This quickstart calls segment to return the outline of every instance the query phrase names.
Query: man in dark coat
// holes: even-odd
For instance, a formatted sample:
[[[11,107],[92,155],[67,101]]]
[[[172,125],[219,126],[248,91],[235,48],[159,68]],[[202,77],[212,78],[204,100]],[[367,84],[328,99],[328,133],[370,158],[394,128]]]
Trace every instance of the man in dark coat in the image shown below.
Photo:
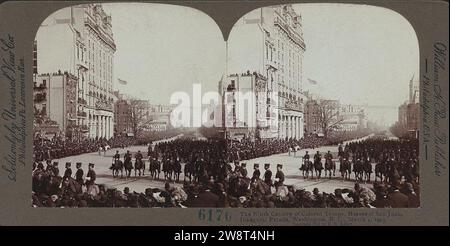
[[[242,163],[241,166],[241,173],[242,177],[246,178],[248,174],[248,172],[246,168],[246,163]]]
[[[120,160],[120,156],[119,151],[116,151],[115,155],[113,156],[114,162],[115,164],[115,162]]]
[[[58,167],[59,163],[57,162],[53,162],[52,173],[53,176],[59,176],[59,169]]]
[[[253,180],[258,179],[259,181],[261,173],[260,174],[259,165],[257,162],[255,165],[254,163],[254,171],[252,177],[252,181],[255,181]]]
[[[275,177],[275,185],[276,187],[281,186],[282,186],[285,179],[284,173],[282,171],[282,166],[281,164],[277,164],[277,171]]]
[[[411,208],[418,208],[420,205],[420,200],[419,196],[415,193],[413,185],[410,183],[405,183],[405,194],[407,195],[408,199],[408,207]]]
[[[63,178],[71,178],[72,175],[71,162],[66,162],[65,166],[66,170],[65,170]]]
[[[409,201],[408,196],[400,192],[400,181],[395,181],[393,185],[392,186],[392,191],[388,194],[387,198],[392,208],[407,208],[409,204],[408,203]]]
[[[186,206],[189,207],[203,207],[208,208],[215,207],[219,207],[221,202],[220,201],[219,196],[218,196],[211,191],[212,187],[212,186],[211,182],[208,182],[208,183],[204,190],[200,192],[194,190],[194,197],[186,202]]]
[[[375,201],[374,201],[370,204],[376,208],[391,208],[390,202],[388,198],[387,200],[387,189],[385,185],[381,183],[374,183],[374,189],[376,197]]]
[[[272,173],[270,169],[270,164],[265,163],[267,164],[264,165],[264,169],[266,170],[264,174],[264,182],[270,186],[272,186]]]
[[[96,174],[94,170],[94,165],[93,163],[89,163],[88,169],[89,167],[86,177],[87,181],[86,182],[86,186],[90,186],[95,184],[96,176]]]
[[[77,170],[75,176],[77,182],[81,185],[83,185],[83,178],[84,172],[82,168],[81,169],[82,164],[81,162],[77,162],[76,164],[76,168]]]

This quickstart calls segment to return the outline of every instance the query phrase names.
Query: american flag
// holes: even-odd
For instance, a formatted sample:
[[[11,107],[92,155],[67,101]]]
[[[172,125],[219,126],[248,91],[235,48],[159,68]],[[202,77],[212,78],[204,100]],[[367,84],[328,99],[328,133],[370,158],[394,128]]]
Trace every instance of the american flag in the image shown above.
[[[309,83],[312,83],[310,84],[316,85],[317,83],[318,82],[309,78],[308,79]]]
[[[127,81],[120,79],[118,79],[119,84],[126,85],[127,85]]]

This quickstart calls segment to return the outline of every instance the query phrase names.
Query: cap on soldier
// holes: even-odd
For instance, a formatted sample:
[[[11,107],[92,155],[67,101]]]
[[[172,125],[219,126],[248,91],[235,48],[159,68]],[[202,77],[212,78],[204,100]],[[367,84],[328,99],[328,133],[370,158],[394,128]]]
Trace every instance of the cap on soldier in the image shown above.
[[[277,164],[277,169],[278,167],[282,168],[284,166],[281,164]]]
[[[259,169],[259,165],[260,164],[256,163],[254,165],[255,169],[257,166]]]
[[[271,164],[267,163],[263,165],[266,167],[270,167],[270,165]]]
[[[241,165],[242,167],[246,167],[246,163],[242,163]]]
[[[55,166],[59,164],[59,163],[55,161],[54,163],[53,161],[53,165],[55,165]]]
[[[67,162],[65,163],[66,167],[70,167],[71,166],[71,162]]]
[[[78,167],[79,167],[83,164],[81,162],[77,162],[76,165]]]
[[[93,163],[89,163],[89,167],[94,167],[94,164]]]

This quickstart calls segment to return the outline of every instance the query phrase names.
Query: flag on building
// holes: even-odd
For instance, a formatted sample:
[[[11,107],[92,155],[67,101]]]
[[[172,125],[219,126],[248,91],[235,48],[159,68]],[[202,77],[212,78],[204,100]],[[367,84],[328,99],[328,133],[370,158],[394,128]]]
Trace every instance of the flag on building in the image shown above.
[[[127,81],[120,79],[118,79],[119,84],[123,85],[127,85]]]
[[[308,79],[309,83],[311,83],[313,85],[317,85],[317,81],[313,80],[309,78]]]

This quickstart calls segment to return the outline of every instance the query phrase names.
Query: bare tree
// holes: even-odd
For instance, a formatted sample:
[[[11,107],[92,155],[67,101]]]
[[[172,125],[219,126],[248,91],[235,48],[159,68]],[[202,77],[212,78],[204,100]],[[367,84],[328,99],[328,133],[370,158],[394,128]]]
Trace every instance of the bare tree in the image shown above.
[[[134,136],[137,137],[143,130],[143,128],[145,124],[148,120],[149,115],[149,103],[147,100],[143,100],[132,98],[127,100],[129,101],[130,119],[131,125]]]
[[[344,118],[340,116],[339,103],[338,101],[334,100],[320,100],[317,102],[318,120],[319,126],[320,126],[325,138],[327,138],[330,133],[334,130],[338,128],[339,123],[343,122]]]

